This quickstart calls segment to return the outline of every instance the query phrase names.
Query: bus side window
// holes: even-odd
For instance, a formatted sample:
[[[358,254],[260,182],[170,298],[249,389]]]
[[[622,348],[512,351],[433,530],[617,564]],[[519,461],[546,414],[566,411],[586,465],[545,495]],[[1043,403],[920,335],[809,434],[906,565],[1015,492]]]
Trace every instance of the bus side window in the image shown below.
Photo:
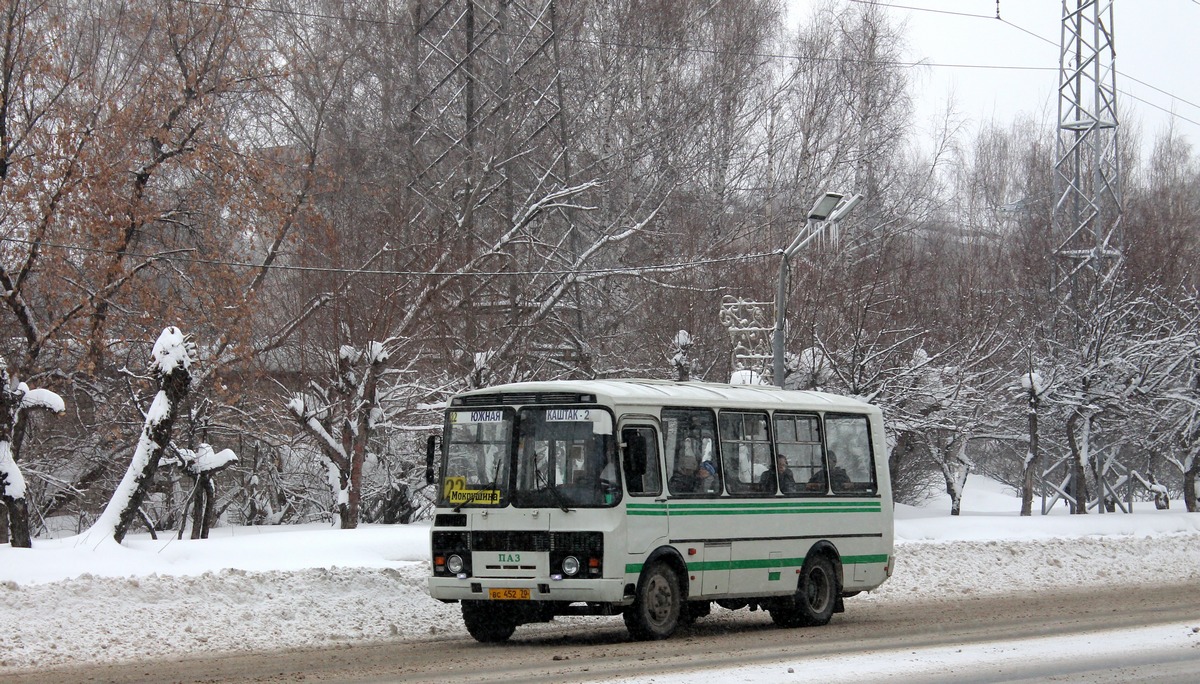
[[[632,496],[659,496],[662,491],[657,444],[657,437],[652,427],[636,427],[622,429],[623,456],[622,461],[627,491]]]
[[[792,484],[790,490],[787,486],[782,487],[783,494],[826,494],[826,487],[824,481],[824,465],[822,457],[820,422],[819,416],[807,414],[788,414],[777,412],[774,415],[775,437],[778,454],[786,459],[791,475]]]
[[[722,490],[720,461],[716,445],[717,429],[715,416],[711,410],[687,408],[664,408],[661,415],[665,444],[667,469],[670,474],[667,484],[671,494],[719,496]]]
[[[767,415],[763,413],[730,411],[720,412],[719,425],[726,486],[730,494],[756,493],[775,493],[775,475],[776,465],[767,428]]]
[[[869,418],[861,415],[837,415],[827,414],[825,420],[827,449],[826,454],[829,464],[829,485],[833,493],[872,494],[877,493],[873,455],[871,447]]]

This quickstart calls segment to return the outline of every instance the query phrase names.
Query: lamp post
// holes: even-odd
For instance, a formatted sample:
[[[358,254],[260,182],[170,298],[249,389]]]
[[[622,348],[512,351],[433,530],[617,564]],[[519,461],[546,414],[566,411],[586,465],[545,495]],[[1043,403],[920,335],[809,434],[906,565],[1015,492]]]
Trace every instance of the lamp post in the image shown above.
[[[836,223],[863,200],[862,195],[855,195],[844,201],[844,194],[827,192],[819,198],[807,215],[805,226],[788,247],[781,251],[781,258],[775,303],[776,317],[772,340],[772,372],[774,385],[784,387],[785,366],[784,361],[784,342],[788,296],[788,283],[790,275],[790,258],[798,251],[822,233],[827,223]]]

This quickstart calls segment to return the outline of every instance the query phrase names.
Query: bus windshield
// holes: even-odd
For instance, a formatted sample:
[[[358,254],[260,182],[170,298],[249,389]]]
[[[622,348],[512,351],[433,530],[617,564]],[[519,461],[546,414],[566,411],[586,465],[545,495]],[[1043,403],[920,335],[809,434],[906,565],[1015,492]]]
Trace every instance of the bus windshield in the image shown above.
[[[479,506],[494,507],[506,505],[511,458],[513,415],[511,409],[490,409],[486,410],[451,410],[447,416],[449,425],[446,454],[446,460],[440,504],[457,508],[465,506]]]
[[[595,408],[527,408],[520,411],[520,429],[513,503],[519,507],[556,507],[566,510],[578,507],[599,507],[615,505],[621,499],[621,494],[613,448],[612,416],[606,410]]]

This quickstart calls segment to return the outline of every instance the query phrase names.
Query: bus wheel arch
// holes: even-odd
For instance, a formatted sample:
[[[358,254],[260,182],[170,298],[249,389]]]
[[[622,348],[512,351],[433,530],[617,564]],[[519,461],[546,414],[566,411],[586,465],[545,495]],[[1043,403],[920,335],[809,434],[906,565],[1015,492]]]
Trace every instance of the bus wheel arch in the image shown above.
[[[635,589],[634,603],[625,609],[623,617],[631,636],[638,640],[659,640],[669,638],[685,620],[684,614],[688,592],[688,581],[685,563],[677,551],[668,547],[653,552],[644,564]]]
[[[834,613],[843,611],[841,594],[842,580],[842,565],[836,548],[828,542],[818,542],[807,554],[799,574],[796,591],[793,595],[774,602],[768,609],[775,623],[783,627],[820,626],[827,624]]]
[[[638,580],[640,585],[646,571],[653,563],[660,562],[666,563],[671,566],[676,573],[683,599],[686,600],[690,592],[690,584],[686,561],[681,553],[675,548],[667,544],[656,549],[647,557]]]
[[[821,542],[809,551],[801,570],[795,601],[795,606],[801,626],[818,626],[827,624],[841,606],[841,588],[843,584],[843,567],[836,549],[831,543]]]

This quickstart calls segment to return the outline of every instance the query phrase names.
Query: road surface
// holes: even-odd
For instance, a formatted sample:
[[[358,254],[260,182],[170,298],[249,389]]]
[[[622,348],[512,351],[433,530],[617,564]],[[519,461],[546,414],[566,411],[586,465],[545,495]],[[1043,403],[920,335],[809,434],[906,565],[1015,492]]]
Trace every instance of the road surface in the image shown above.
[[[846,610],[824,628],[778,629],[764,612],[714,610],[712,615],[664,642],[632,642],[619,618],[578,619],[520,628],[506,645],[483,645],[458,634],[439,639],[335,646],[329,649],[211,656],[193,659],[62,668],[0,675],[0,684],[128,682],[329,682],[350,683],[544,682],[553,684],[627,679],[644,681],[669,676],[680,682],[714,669],[778,666],[776,681],[805,681],[805,663],[823,659],[894,662],[899,652],[910,662],[939,649],[961,652],[974,646],[1016,639],[1045,639],[1115,630],[1135,630],[1162,625],[1200,625],[1200,586],[1192,584],[1160,587],[1132,586],[1014,596],[946,596],[934,601],[847,599]],[[1198,633],[1191,648],[1115,656],[1099,651],[1049,658],[1024,659],[999,667],[962,667],[929,671],[909,679],[952,682],[1042,681],[1101,682],[1135,681],[1200,682],[1200,637]],[[883,675],[864,673],[854,681],[870,681]]]

